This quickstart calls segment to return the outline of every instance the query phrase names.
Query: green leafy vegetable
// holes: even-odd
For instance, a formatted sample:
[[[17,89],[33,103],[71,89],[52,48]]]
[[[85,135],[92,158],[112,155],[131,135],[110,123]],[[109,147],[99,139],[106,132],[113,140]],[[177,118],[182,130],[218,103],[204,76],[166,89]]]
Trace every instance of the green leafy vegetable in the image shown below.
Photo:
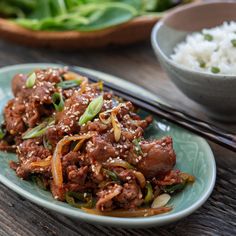
[[[92,101],[90,103],[84,113],[80,118],[79,120],[79,124],[80,126],[86,123],[94,118],[100,111],[103,105],[103,95],[100,95],[100,96],[96,98]]]
[[[63,97],[61,93],[54,93],[52,96],[52,98],[53,104],[57,112],[61,112],[64,108],[64,102]]]
[[[77,80],[73,80],[63,81],[57,84],[57,87],[64,89],[68,89],[70,88],[79,86],[81,84],[82,80],[76,79]]]
[[[31,88],[35,85],[36,79],[36,75],[34,71],[32,74],[30,74],[26,81],[26,86],[27,88]]]
[[[56,31],[60,30],[63,31],[67,30],[90,31],[100,30],[127,22],[138,16],[158,12],[164,11],[179,4],[188,2],[193,0],[1,0],[0,5],[0,14],[6,17],[16,17],[15,22],[24,27],[34,30],[51,30]]]

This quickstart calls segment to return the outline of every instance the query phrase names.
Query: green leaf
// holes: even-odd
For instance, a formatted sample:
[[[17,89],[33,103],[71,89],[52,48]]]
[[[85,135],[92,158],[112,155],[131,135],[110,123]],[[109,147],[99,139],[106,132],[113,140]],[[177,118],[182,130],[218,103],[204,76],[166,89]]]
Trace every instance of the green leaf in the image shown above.
[[[82,116],[81,116],[79,120],[79,124],[80,126],[87,123],[87,122],[91,120],[99,113],[102,108],[103,104],[103,95],[100,95],[100,96],[96,98],[92,101],[90,103]]]
[[[26,81],[26,86],[27,88],[31,88],[35,85],[36,79],[37,78],[35,72],[31,73],[33,74],[30,74]]]

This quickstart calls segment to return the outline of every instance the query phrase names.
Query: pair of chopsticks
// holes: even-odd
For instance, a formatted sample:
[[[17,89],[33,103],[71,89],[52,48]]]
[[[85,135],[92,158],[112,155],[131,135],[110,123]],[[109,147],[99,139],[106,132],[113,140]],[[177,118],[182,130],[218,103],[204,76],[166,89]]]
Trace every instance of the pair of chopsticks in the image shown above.
[[[158,102],[147,98],[133,92],[129,90],[127,90],[109,82],[104,81],[104,88],[108,90],[112,90],[114,94],[126,100],[130,101],[137,106],[160,117],[172,122],[185,128],[209,140],[235,152],[236,152],[236,134],[230,133],[222,129],[202,120],[196,118],[190,115]],[[96,82],[101,81],[101,79],[83,72],[79,70],[79,68],[71,66],[73,67],[69,67],[69,70],[80,74],[84,76],[88,77],[91,82]]]

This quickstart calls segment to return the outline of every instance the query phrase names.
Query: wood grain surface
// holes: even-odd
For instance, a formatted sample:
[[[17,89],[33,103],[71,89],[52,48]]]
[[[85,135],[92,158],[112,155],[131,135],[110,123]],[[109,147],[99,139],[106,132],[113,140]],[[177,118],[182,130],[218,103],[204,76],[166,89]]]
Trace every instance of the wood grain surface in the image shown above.
[[[0,18],[0,38],[4,38],[7,40],[24,45],[32,47],[57,48],[62,48],[70,50],[72,49],[101,48],[110,45],[128,45],[146,40],[149,36],[152,28],[156,22],[160,19],[161,15],[159,16],[155,15],[151,16],[140,16],[126,23],[120,25],[105,29],[94,32],[88,32],[66,31],[62,32],[44,31],[33,31],[22,27],[18,25],[11,21],[4,19]],[[191,2],[197,3],[202,2],[202,0],[191,0]],[[164,15],[169,13],[172,9],[165,11]]]
[[[37,235],[106,235],[113,236],[134,235],[141,236],[146,235],[150,236],[155,235],[167,236],[176,235],[184,236],[199,235],[236,235],[236,154],[211,143],[210,144],[216,157],[217,167],[217,179],[216,186],[213,193],[207,202],[196,212],[183,220],[166,226],[147,229],[116,229],[105,227],[92,225],[82,222],[76,221],[55,213],[53,213],[24,199],[4,186],[0,185],[0,236]],[[201,118],[208,119],[202,112],[200,107],[180,93],[167,77],[161,69],[154,55],[149,42],[128,47],[118,48],[112,48],[101,51],[67,52],[63,52],[44,50],[34,50],[10,44],[6,42],[0,41],[0,67],[22,63],[43,62],[64,63],[92,68],[112,74],[128,80],[134,83],[142,86],[159,95],[160,97],[174,106],[194,115]],[[214,121],[214,123],[232,131],[236,131],[236,125],[232,124],[222,124]]]

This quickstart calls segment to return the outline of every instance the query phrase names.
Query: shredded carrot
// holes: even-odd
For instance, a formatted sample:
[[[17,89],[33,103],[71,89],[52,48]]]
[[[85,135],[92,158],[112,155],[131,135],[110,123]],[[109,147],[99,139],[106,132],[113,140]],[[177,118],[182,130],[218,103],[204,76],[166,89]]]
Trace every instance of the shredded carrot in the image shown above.
[[[144,176],[141,172],[133,170],[134,171],[132,171],[139,182],[139,183],[142,189],[143,188],[146,186],[146,180]]]

